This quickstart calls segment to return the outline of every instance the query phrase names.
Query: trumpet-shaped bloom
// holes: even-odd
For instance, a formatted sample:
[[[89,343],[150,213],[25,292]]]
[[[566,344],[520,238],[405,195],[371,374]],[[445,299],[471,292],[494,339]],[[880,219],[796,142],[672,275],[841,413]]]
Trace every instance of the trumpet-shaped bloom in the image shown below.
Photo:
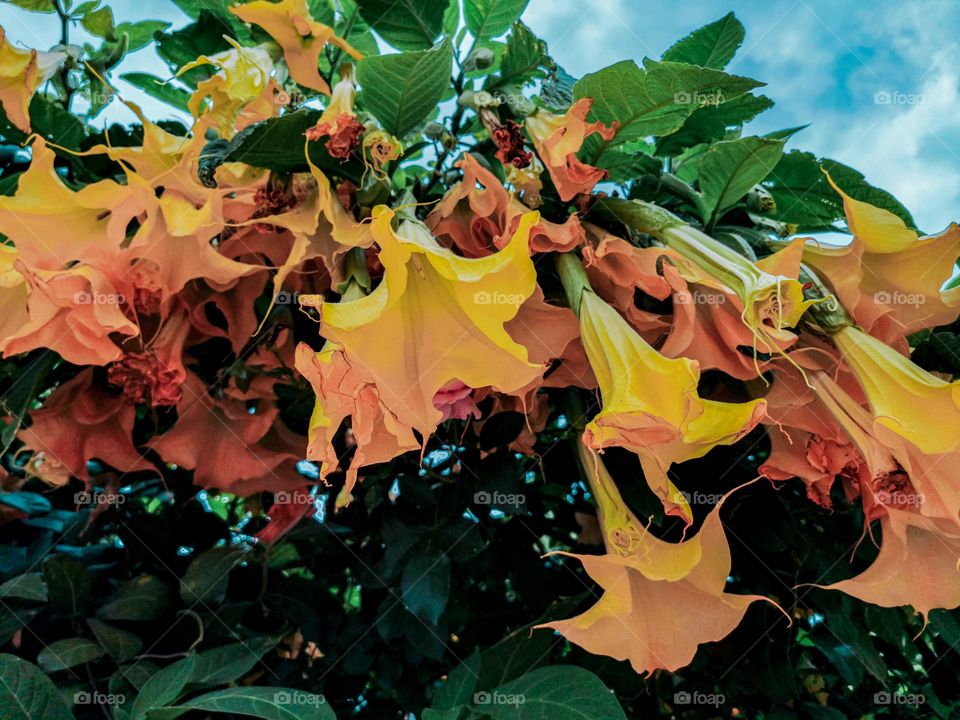
[[[600,413],[587,425],[583,440],[589,448],[600,449],[613,445],[626,448],[638,454],[648,483],[661,498],[668,512],[679,515],[689,523],[692,519],[689,505],[666,475],[671,464],[700,457],[716,446],[734,443],[756,426],[764,414],[765,402],[760,399],[738,405],[699,398],[697,390],[701,370],[696,362],[683,358],[666,358],[645,342],[614,309],[588,290],[583,292],[580,308],[582,342],[599,384],[603,403]]]
[[[357,481],[359,469],[365,466],[388,461],[400,454],[418,448],[419,444],[410,427],[403,424],[382,402],[374,377],[359,363],[351,363],[339,346],[331,341],[319,353],[302,343],[297,347],[296,368],[310,383],[316,395],[316,403],[310,421],[308,435],[307,458],[321,462],[321,478],[340,467],[340,458],[333,444],[334,436],[347,418],[351,418],[352,443],[356,448],[346,473],[346,482],[338,498],[339,507],[349,501],[351,491]]]
[[[243,47],[228,38],[234,48],[209,56],[204,55],[182,67],[178,74],[203,65],[214,65],[218,70],[212,77],[199,83],[189,102],[189,108],[195,118],[199,118],[206,108],[221,136],[228,139],[245,126],[274,116],[280,108],[274,97],[280,87],[272,80],[273,62],[268,52],[261,47]]]
[[[30,133],[29,104],[36,90],[51,77],[66,57],[65,52],[39,52],[35,50],[21,50],[10,43],[3,28],[0,28],[0,104],[11,123],[25,133]]]
[[[482,166],[473,155],[467,153],[456,163],[464,172],[463,179],[448,192],[427,218],[427,224],[441,241],[456,247],[467,257],[484,257],[504,247],[528,209],[508,193],[493,173]],[[531,252],[566,252],[585,242],[584,230],[577,216],[571,214],[562,225],[542,219],[531,229],[529,243]]]
[[[44,408],[31,412],[31,427],[20,430],[18,436],[34,455],[28,465],[28,471],[50,484],[59,486],[67,483],[71,476],[85,480],[89,479],[87,464],[89,460],[96,459],[122,472],[156,471],[154,465],[142,457],[132,444],[131,436],[135,418],[135,409],[119,395],[106,392],[94,384],[93,370],[88,369],[62,385],[44,402]]]
[[[538,626],[551,628],[590,652],[628,661],[638,674],[660,669],[675,671],[691,662],[699,645],[724,638],[738,626],[750,604],[766,597],[723,592],[732,568],[730,554],[720,515],[721,502],[710,512],[697,535],[680,543],[668,543],[653,536],[627,508],[600,459],[580,451],[596,499],[606,555],[568,555],[580,561],[589,576],[604,590],[596,604],[579,616]]]
[[[956,260],[960,255],[960,228],[954,223],[941,234],[921,238],[893,213],[852,198],[845,194],[827,175],[828,180],[842,198],[848,227],[853,236],[852,243],[842,247],[822,245],[809,240],[804,249],[804,262],[812,267],[829,283],[841,302],[852,314],[857,323],[871,332],[881,316],[890,315],[902,333],[909,334],[922,329],[952,322],[958,315],[956,298],[940,289],[952,275]]]
[[[357,119],[353,109],[355,92],[355,87],[352,77],[345,77],[334,86],[331,99],[315,126],[306,131],[306,137],[313,142],[328,136],[325,146],[331,157],[346,161],[360,144],[365,128]]]
[[[441,247],[422,225],[405,220],[395,232],[392,225],[393,212],[384,207],[375,209],[371,231],[380,248],[379,259],[384,269],[383,281],[370,295],[345,302],[320,304],[321,335],[341,345],[348,361],[359,366],[375,382],[380,399],[399,421],[426,436],[432,433],[443,414],[434,407],[433,396],[454,378],[473,388],[491,386],[507,393],[524,387],[541,373],[541,367],[528,361],[527,350],[511,338],[503,325],[517,314],[519,307],[534,291],[537,277],[527,249],[528,235],[538,216],[533,212],[523,218],[510,243],[498,253],[481,259],[464,259]]]
[[[575,102],[564,115],[557,115],[541,109],[526,119],[525,126],[537,149],[556,187],[561,200],[568,201],[578,194],[590,192],[597,183],[607,176],[607,172],[582,162],[576,156],[586,139],[595,133],[605,140],[610,141],[617,132],[618,124],[614,123],[608,127],[599,122],[589,123],[585,121],[594,100],[583,98]]]
[[[832,337],[863,388],[878,424],[903,437],[925,453],[932,454],[960,451],[960,381],[947,382],[927,372],[896,351],[875,338],[853,327],[846,327]]]
[[[330,95],[329,85],[319,74],[318,65],[320,55],[327,43],[335,45],[359,61],[363,56],[345,40],[337,36],[332,28],[317,21],[310,14],[306,0],[285,0],[275,3],[264,0],[257,0],[253,2],[229,8],[241,20],[260,26],[273,38],[282,49],[291,76],[299,85]]]

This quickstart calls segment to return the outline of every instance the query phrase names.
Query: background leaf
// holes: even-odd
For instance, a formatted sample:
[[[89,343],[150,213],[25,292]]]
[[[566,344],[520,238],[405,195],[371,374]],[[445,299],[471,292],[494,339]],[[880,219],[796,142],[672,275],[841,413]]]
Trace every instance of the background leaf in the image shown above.
[[[745,36],[745,30],[732,11],[722,18],[696,30],[670,47],[662,56],[663,61],[681,62],[721,70],[727,65],[742,44]]]
[[[0,676],[3,680],[0,684],[0,707],[3,711],[5,720],[73,720],[73,715],[54,684],[42,671],[32,664],[15,656],[7,654],[0,654]]]
[[[362,16],[373,30],[382,36],[389,43],[400,50],[420,50],[432,47],[442,28],[447,5],[440,0],[357,0],[357,5]]]

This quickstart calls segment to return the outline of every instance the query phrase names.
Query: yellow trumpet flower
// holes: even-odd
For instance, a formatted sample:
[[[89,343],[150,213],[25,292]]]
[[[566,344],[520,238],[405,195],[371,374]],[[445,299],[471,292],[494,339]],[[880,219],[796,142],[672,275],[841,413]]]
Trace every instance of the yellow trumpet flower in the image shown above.
[[[25,133],[30,133],[29,104],[37,89],[52,76],[66,56],[65,52],[39,52],[35,50],[22,50],[13,46],[9,41],[3,28],[0,28],[0,104],[12,124]]]

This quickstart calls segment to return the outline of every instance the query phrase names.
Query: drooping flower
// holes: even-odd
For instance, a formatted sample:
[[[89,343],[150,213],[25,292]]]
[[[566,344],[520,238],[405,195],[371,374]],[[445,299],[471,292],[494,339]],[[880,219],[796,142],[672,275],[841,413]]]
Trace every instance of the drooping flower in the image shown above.
[[[385,207],[375,208],[371,231],[380,248],[379,259],[385,269],[382,282],[370,295],[345,302],[319,304],[322,335],[341,346],[349,363],[358,365],[374,381],[381,401],[402,424],[414,428],[426,438],[432,433],[443,414],[432,403],[438,390],[455,378],[473,389],[489,386],[508,393],[526,385],[542,371],[538,365],[529,362],[526,349],[511,338],[504,327],[534,290],[537,276],[527,250],[528,235],[538,216],[533,212],[522,219],[511,241],[498,253],[481,259],[464,259],[441,247],[423,225],[405,219],[395,231],[392,225],[394,213]]]
[[[272,78],[273,62],[268,52],[262,47],[244,47],[227,37],[233,48],[210,56],[203,55],[182,67],[177,75],[204,65],[214,65],[218,71],[209,78],[198,83],[189,101],[189,109],[195,118],[199,118],[205,109],[213,119],[215,126],[222,137],[229,139],[238,131],[250,124],[275,116],[281,108],[274,97],[279,91],[279,86]]]
[[[464,173],[463,179],[448,191],[427,218],[427,225],[442,242],[457,247],[466,257],[483,257],[503,248],[516,229],[521,219],[529,210],[507,191],[492,172],[483,167],[473,154],[466,153],[456,164]],[[574,214],[560,225],[541,218],[530,232],[530,252],[569,251],[586,241],[578,216]]]
[[[580,303],[581,335],[584,347],[598,381],[603,402],[602,409],[587,426],[583,440],[588,447],[599,450],[611,446],[624,447],[638,454],[648,483],[663,502],[668,513],[679,515],[689,524],[692,516],[688,503],[666,475],[672,464],[704,456],[715,446],[734,443],[755,427],[764,414],[765,402],[761,399],[739,404],[701,399],[697,390],[701,370],[696,362],[685,358],[666,358],[642,339],[617,312],[589,290],[583,290]]]
[[[608,127],[599,122],[589,123],[585,121],[594,100],[583,98],[575,102],[563,116],[540,109],[526,119],[524,126],[534,142],[556,187],[561,200],[568,201],[578,194],[590,192],[596,184],[607,176],[607,172],[582,162],[576,156],[586,139],[595,133],[608,142],[617,132],[618,124],[614,123]]]
[[[367,127],[362,144],[365,165],[377,178],[386,179],[384,167],[387,163],[397,159],[403,154],[403,147],[400,140],[381,129],[374,127]]]
[[[361,143],[365,128],[357,119],[353,109],[355,88],[352,76],[348,75],[335,84],[330,102],[315,125],[306,131],[306,137],[312,141],[318,141],[324,137],[328,137],[325,146],[331,157],[346,161]]]
[[[690,226],[666,210],[642,201],[608,200],[604,205],[624,221],[640,230],[651,234],[689,262],[677,267],[686,280],[711,286],[734,295],[742,305],[741,318],[754,336],[754,348],[766,353],[782,352],[796,341],[796,335],[789,329],[795,327],[806,310],[814,301],[804,299],[802,286],[798,279],[804,241],[798,239],[785,248],[754,263],[717,240]]]
[[[869,402],[877,423],[909,441],[924,452],[930,454],[960,451],[960,381],[947,382],[922,369],[909,359],[880,341],[854,327],[846,327],[833,335],[833,339],[863,388]]]
[[[59,387],[44,403],[44,407],[31,412],[31,426],[19,431],[18,436],[33,456],[28,464],[28,472],[53,485],[62,486],[73,476],[85,481],[89,480],[88,461],[95,459],[121,472],[157,471],[155,466],[141,455],[133,445],[131,436],[135,418],[135,409],[119,395],[106,392],[94,382],[93,369],[87,369]]]
[[[22,50],[12,45],[7,37],[4,29],[0,27],[0,104],[11,123],[26,134],[30,132],[29,104],[34,94],[39,87],[50,78],[66,58],[66,52],[40,52],[36,50]]]
[[[557,553],[578,559],[588,574],[603,590],[602,596],[590,609],[578,616],[537,626],[551,628],[589,652],[629,661],[635,671],[642,674],[661,669],[673,672],[691,662],[699,645],[722,639],[738,626],[750,604],[758,600],[770,600],[762,596],[732,594],[724,591],[731,571],[731,558],[720,515],[722,501],[709,513],[697,535],[677,544],[658,539],[630,512],[601,460],[581,445],[580,455],[596,501],[606,555],[580,555]]]
[[[334,437],[346,419],[350,417],[352,445],[356,448],[346,472],[346,482],[338,496],[337,507],[347,504],[357,480],[359,471],[364,466],[388,461],[405,452],[417,449],[420,445],[409,426],[403,424],[383,402],[374,376],[360,363],[351,362],[338,344],[330,342],[318,353],[302,342],[296,350],[296,368],[310,383],[316,396],[316,403],[310,420],[306,458],[321,462],[320,475],[322,479],[340,467],[340,457],[334,445]]]
[[[852,198],[842,191],[827,174],[828,180],[842,198],[848,227],[853,236],[852,242],[844,246],[831,246],[808,240],[802,258],[830,285],[840,301],[851,313],[858,324],[871,332],[884,316],[892,317],[900,333],[909,334],[922,329],[952,322],[958,315],[957,300],[949,293],[940,291],[945,282],[950,279],[960,252],[960,227],[954,224],[940,234],[921,238],[898,217],[889,211]]]
[[[309,12],[306,0],[285,0],[275,3],[264,0],[256,0],[247,4],[231,7],[230,11],[242,20],[262,27],[281,47],[291,76],[300,85],[330,95],[328,83],[319,75],[318,66],[320,54],[328,43],[335,45],[358,61],[363,56],[345,40],[337,36],[332,28],[314,19]]]

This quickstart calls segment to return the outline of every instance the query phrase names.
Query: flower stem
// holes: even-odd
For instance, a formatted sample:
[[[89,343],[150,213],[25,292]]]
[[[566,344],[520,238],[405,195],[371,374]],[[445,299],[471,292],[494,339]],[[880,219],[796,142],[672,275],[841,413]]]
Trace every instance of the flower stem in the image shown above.
[[[586,271],[580,258],[575,251],[570,252],[555,254],[554,258],[557,270],[565,291],[569,306],[578,317],[583,290],[592,290]]]

